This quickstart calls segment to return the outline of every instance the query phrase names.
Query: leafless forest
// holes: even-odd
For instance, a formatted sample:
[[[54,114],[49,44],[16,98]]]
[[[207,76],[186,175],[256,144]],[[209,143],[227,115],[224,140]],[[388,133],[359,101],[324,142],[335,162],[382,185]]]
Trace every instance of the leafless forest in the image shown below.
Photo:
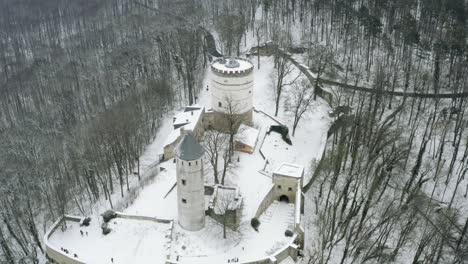
[[[131,178],[140,179],[139,159],[144,148],[154,137],[166,112],[196,102],[212,46],[210,32],[218,37],[220,51],[226,55],[238,55],[246,51],[247,39],[258,45],[271,40],[284,50],[300,50],[300,55],[318,78],[311,84],[296,84],[292,103],[299,113],[304,107],[297,100],[321,100],[315,92],[321,86],[333,96],[330,114],[334,119],[322,159],[311,163],[313,174],[305,189],[307,234],[304,263],[468,263],[468,148],[466,102],[464,95],[438,99],[438,95],[468,92],[467,36],[466,19],[468,1],[462,0],[103,0],[0,0],[0,228],[0,263],[40,263],[45,259],[42,238],[45,229],[59,216],[72,212],[86,215],[97,200],[105,199],[111,208],[116,204],[112,197],[125,197]],[[323,80],[332,80],[351,87],[364,86],[381,92],[367,93],[328,84]],[[388,95],[384,91],[432,94],[432,98]],[[282,60],[278,57],[276,68],[279,73]],[[314,96],[302,93],[314,90]]]

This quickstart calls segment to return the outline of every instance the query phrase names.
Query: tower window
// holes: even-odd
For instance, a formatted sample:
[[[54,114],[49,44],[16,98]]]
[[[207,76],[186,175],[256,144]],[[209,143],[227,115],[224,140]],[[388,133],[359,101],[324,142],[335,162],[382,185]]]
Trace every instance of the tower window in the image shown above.
[[[196,161],[196,165],[198,165],[198,161]]]
[[[182,165],[184,165],[184,162],[182,160]]]
[[[292,191],[292,188],[290,187],[289,186],[288,191]]]
[[[183,186],[184,185],[185,186],[186,185],[186,181],[187,180],[183,179],[181,181]]]
[[[281,189],[281,185],[278,185],[278,189]]]
[[[222,103],[220,102],[218,102],[218,106],[221,107],[222,107]]]
[[[182,203],[186,204],[187,202],[187,200],[183,198],[182,199]]]
[[[191,166],[191,162],[189,162],[188,165]]]
[[[253,92],[250,90],[249,93],[250,94]]]

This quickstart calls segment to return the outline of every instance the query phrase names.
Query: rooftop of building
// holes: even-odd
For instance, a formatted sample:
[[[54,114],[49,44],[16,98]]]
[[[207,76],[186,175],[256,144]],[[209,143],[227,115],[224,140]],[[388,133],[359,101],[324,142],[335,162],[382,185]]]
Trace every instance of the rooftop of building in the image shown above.
[[[243,124],[242,123],[239,127],[235,140],[243,144],[253,148],[255,147],[259,133],[260,132],[256,129],[252,127],[247,126]]]
[[[189,160],[187,161],[200,159],[203,155],[205,151],[203,147],[198,143],[191,133],[186,133],[183,137],[181,141],[178,145],[174,151],[175,154],[179,159],[184,160]]]
[[[173,126],[174,128],[164,141],[164,146],[174,143],[180,137],[182,128],[185,131],[193,132],[196,126],[200,121],[203,115],[202,115],[205,110],[205,106],[194,105],[190,106],[186,106],[183,111],[180,112],[173,116]]]
[[[187,130],[193,131],[194,128],[198,122],[201,116],[204,111],[204,106],[192,105],[194,106],[186,106],[183,111],[180,112],[173,116],[173,125],[175,129],[184,126],[184,129]]]
[[[247,59],[237,58],[222,58],[215,60],[211,65],[212,69],[214,70],[218,73],[233,74],[238,73],[243,73],[248,71],[253,70],[253,64],[249,61]]]
[[[303,175],[304,167],[302,166],[290,163],[283,163],[276,169],[278,170],[274,171],[274,174],[291,177],[297,178],[301,178]]]
[[[236,210],[241,206],[242,202],[242,197],[238,187],[219,185],[220,184],[214,186],[214,192],[209,203],[209,207],[213,208],[216,214],[223,214],[227,210]]]

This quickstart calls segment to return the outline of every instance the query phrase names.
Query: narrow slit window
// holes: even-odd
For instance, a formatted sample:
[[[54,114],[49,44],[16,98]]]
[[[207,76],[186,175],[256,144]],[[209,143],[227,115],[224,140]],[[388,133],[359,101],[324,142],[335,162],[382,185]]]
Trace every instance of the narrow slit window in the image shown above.
[[[186,184],[186,180],[184,179],[183,178],[181,182],[183,183],[181,184],[185,186]]]
[[[222,107],[222,103],[220,102],[218,102],[218,106],[221,107]]]
[[[290,187],[289,186],[288,191],[292,191],[292,188]]]
[[[186,204],[187,202],[187,200],[183,198],[182,199],[182,203]]]
[[[191,162],[189,162],[188,165],[191,166]]]
[[[278,185],[278,189],[281,189],[281,185]]]

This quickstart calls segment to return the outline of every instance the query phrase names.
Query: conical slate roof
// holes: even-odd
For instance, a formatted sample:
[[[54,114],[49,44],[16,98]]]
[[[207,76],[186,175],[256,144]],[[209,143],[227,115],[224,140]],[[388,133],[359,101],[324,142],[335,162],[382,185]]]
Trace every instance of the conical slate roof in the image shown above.
[[[192,135],[193,134],[185,134],[180,142],[174,151],[175,154],[179,159],[184,160],[194,160],[198,159],[202,157],[205,151],[203,147],[198,143]]]

